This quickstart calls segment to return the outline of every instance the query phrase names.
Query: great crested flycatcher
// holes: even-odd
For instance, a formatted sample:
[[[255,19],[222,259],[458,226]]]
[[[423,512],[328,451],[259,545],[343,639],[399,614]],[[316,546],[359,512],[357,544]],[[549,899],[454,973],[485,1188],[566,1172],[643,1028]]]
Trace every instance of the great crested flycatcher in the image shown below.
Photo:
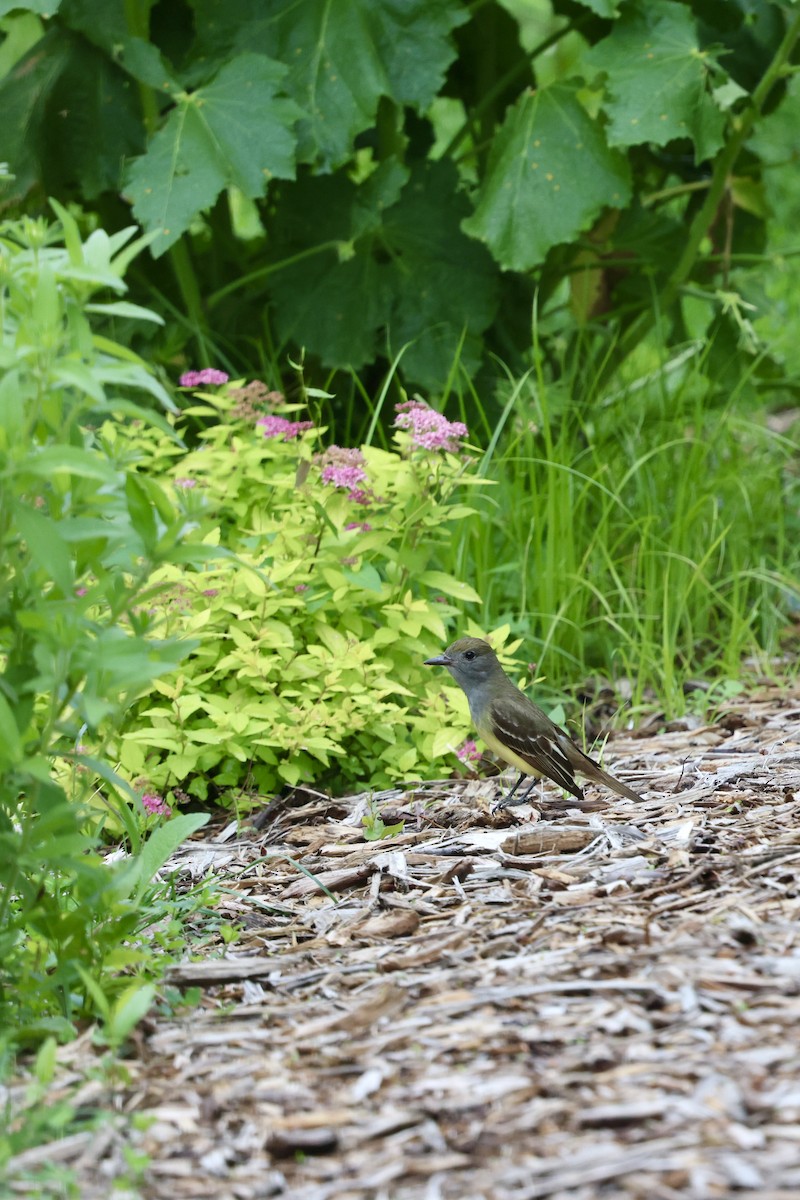
[[[479,735],[491,750],[520,771],[520,777],[501,806],[523,803],[534,784],[534,780],[518,800],[512,800],[524,776],[547,777],[582,801],[583,793],[575,778],[575,771],[631,800],[640,801],[642,797],[608,773],[579,749],[567,732],[559,727],[514,684],[504,671],[493,649],[486,641],[472,637],[463,637],[451,644],[443,654],[425,661],[425,665],[445,666],[466,694],[472,719]]]

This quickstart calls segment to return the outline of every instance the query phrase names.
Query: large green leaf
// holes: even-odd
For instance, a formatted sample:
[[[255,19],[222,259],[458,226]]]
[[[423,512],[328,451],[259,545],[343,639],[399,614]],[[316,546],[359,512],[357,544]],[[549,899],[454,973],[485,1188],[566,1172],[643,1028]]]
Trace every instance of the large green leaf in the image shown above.
[[[192,0],[202,51],[214,53],[216,46],[228,39],[236,49],[257,49],[291,66],[286,88],[308,115],[301,125],[300,160],[317,162],[324,170],[337,166],[352,157],[354,137],[374,124],[379,100],[383,95],[420,110],[427,108],[444,83],[445,75],[456,54],[451,31],[469,18],[462,0],[349,0],[345,5],[339,0],[215,0]]]
[[[340,177],[306,178],[282,190],[273,235],[291,264],[273,274],[271,286],[276,326],[283,337],[297,342],[332,366],[361,365],[371,360],[388,339],[392,355],[410,341],[402,363],[405,374],[428,387],[442,383],[463,332],[468,336],[463,359],[472,367],[479,361],[479,335],[491,322],[496,306],[497,270],[488,253],[460,232],[459,222],[469,205],[456,191],[457,174],[453,164],[441,162],[410,172],[394,160],[387,160],[360,188]],[[315,244],[321,248],[318,255],[306,255]]]
[[[388,283],[385,269],[367,252],[342,260],[331,250],[322,256],[299,263],[291,272],[280,272],[275,293],[277,327],[283,336],[306,348],[330,366],[361,368],[378,354],[377,331],[385,324],[389,309]]]
[[[0,84],[0,160],[7,161],[16,178],[10,195],[4,191],[4,199],[20,199],[32,190],[64,196],[76,193],[91,200],[105,191],[119,191],[123,158],[141,150],[143,141],[136,97],[124,73],[106,56],[83,40],[55,26],[27,53]]]
[[[157,257],[178,239],[198,213],[212,205],[225,185],[235,185],[250,198],[263,195],[270,177],[293,178],[295,170],[293,124],[301,114],[294,102],[277,94],[287,68],[260,54],[242,54],[224,66],[210,84],[190,93],[179,93],[177,105],[164,126],[154,137],[146,154],[134,162],[129,172],[128,187],[135,214],[148,231],[158,230],[151,250]]]
[[[538,91],[525,93],[507,115],[493,145],[475,213],[462,222],[463,230],[486,243],[503,268],[525,271],[541,264],[551,247],[573,240],[582,230],[588,229],[604,207],[623,208],[631,197],[629,164],[619,152],[608,148],[599,124],[591,119],[576,97],[576,85],[558,84]]]
[[[14,178],[4,190],[3,201],[13,203],[20,200],[41,181],[42,144],[48,99],[69,58],[70,48],[68,41],[55,29],[39,41],[0,82],[0,161],[7,162]]]
[[[72,595],[74,584],[71,557],[67,546],[60,534],[56,522],[42,513],[22,503],[14,504],[14,524],[26,543],[31,558],[60,589],[66,598]]]
[[[708,51],[701,51],[696,23],[690,8],[673,0],[641,0],[624,10],[611,35],[597,44],[587,55],[587,65],[606,74],[606,94],[604,108],[609,118],[609,140],[612,145],[627,146],[650,142],[661,145],[678,138],[691,138],[695,146],[695,160],[699,162],[713,155],[722,143],[725,119],[710,93],[712,60]]]
[[[491,324],[498,304],[498,270],[489,253],[460,230],[460,222],[469,212],[468,200],[457,190],[457,173],[453,164],[443,161],[416,169],[397,203],[387,211],[381,238],[391,249],[390,274],[393,300],[388,329],[392,353],[396,353],[405,343],[411,343],[403,358],[403,374],[428,387],[436,387],[445,379],[461,336],[466,335],[460,356],[463,365],[472,370],[477,369],[481,358],[481,334]]]

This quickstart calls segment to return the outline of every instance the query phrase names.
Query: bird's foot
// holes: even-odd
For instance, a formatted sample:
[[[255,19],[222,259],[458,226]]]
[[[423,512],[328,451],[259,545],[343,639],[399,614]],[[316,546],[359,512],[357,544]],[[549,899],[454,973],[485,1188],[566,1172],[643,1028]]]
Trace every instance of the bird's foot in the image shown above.
[[[503,796],[495,803],[491,810],[494,813],[526,804],[534,804],[534,798],[526,792],[520,796],[511,795]]]

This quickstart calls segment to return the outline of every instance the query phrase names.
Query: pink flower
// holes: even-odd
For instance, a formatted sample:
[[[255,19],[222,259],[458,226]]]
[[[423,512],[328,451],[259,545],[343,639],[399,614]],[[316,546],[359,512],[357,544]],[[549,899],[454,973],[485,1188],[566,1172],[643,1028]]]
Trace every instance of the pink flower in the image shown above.
[[[480,759],[481,755],[474,740],[467,740],[456,753],[459,760],[466,762],[474,762]]]
[[[171,809],[160,795],[155,793],[145,792],[142,796],[142,804],[148,814],[155,815],[171,815]]]
[[[395,410],[398,414],[394,423],[396,428],[409,431],[414,445],[429,450],[443,450],[454,454],[459,448],[459,441],[468,436],[467,426],[460,422],[452,422],[420,400],[415,399],[404,402],[395,406]]]
[[[322,481],[335,487],[352,489],[367,479],[364,456],[358,448],[349,448],[332,445],[321,454],[316,456],[315,460],[320,467]]]
[[[353,502],[362,505],[367,506],[371,503],[372,499],[371,493],[359,488],[355,488],[350,491],[347,498]]]
[[[344,527],[345,531],[358,530],[362,532],[371,532],[372,526],[367,522],[350,521]]]
[[[294,592],[303,592],[307,590],[309,585],[301,583],[294,586]]]
[[[194,489],[197,485],[197,480],[192,478],[178,478],[174,481],[176,489],[189,490]]]
[[[75,596],[82,597],[86,595],[88,591],[88,587],[83,586],[75,588]]]
[[[265,438],[275,438],[279,437],[285,442],[298,437],[304,432],[313,428],[313,422],[309,421],[302,422],[298,421],[291,421],[284,417],[274,414],[270,414],[260,418],[256,423],[258,427],[262,427]]]
[[[366,473],[361,466],[335,465],[324,466],[322,473],[322,482],[340,488],[355,489],[357,485],[367,479]]]
[[[219,593],[219,589],[215,588],[203,589],[202,595],[211,598],[216,597]]]
[[[189,388],[193,388],[205,385],[220,385],[228,382],[229,376],[225,372],[212,368],[207,368],[197,371],[192,371],[186,372],[180,376],[179,383],[181,387]]]

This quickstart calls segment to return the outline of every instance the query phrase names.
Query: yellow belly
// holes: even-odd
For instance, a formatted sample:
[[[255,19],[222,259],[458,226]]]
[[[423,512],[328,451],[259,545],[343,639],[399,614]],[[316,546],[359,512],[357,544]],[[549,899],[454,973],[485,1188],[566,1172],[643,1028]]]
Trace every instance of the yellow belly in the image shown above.
[[[503,745],[490,731],[478,729],[479,735],[488,748],[504,761],[526,775],[542,778],[542,773],[534,768],[512,750]]]

